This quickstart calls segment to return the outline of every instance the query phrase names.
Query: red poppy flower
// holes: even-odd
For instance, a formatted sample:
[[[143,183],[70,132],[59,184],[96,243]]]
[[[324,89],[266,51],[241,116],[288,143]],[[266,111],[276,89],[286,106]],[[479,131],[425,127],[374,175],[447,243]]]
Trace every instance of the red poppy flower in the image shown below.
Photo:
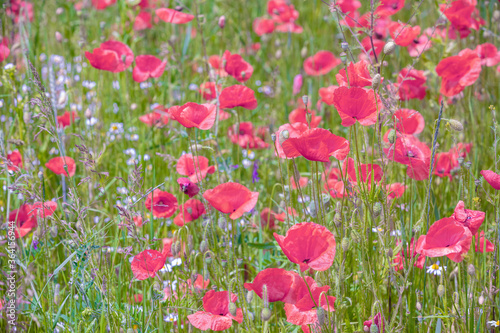
[[[177,211],[178,205],[177,200],[175,196],[168,192],[156,189],[148,195],[145,204],[146,209],[151,212],[152,211],[153,216],[162,218],[166,218],[171,216]]]
[[[299,16],[298,10],[295,10],[294,6],[290,4],[285,0],[269,0],[267,6],[267,10],[268,14],[272,16],[275,21],[284,23],[291,22],[295,21]]]
[[[159,252],[155,250],[145,250],[140,253],[133,258],[131,265],[131,267],[134,277],[139,280],[144,280],[150,277],[154,277],[157,271],[159,271],[164,265],[166,260],[166,256]]]
[[[188,199],[184,204],[180,206],[180,212],[174,219],[175,224],[181,227],[188,223],[196,220],[204,214],[206,213],[203,203],[201,201],[194,199]]]
[[[476,234],[475,239],[475,251],[483,253],[484,252],[494,252],[495,248],[494,244],[489,241],[489,240],[485,238],[484,233],[484,231],[480,231],[482,232]]]
[[[328,130],[320,128],[313,129],[309,129],[300,134],[300,136],[294,138],[290,137],[281,144],[284,152],[288,158],[292,158],[302,156],[307,159],[313,161],[328,162],[330,156],[333,156],[339,160],[342,160],[346,157],[350,150],[349,143],[346,139],[335,135],[329,132]]]
[[[306,177],[299,177],[298,182],[298,187],[303,188],[304,188],[307,186],[309,179]],[[297,189],[297,185],[296,184],[293,176],[291,177],[290,178],[291,188],[293,189]]]
[[[417,111],[410,109],[399,109],[394,113],[393,117],[396,123],[396,128],[400,133],[413,135],[421,133],[425,127],[425,121],[422,115]]]
[[[160,77],[163,73],[165,69],[167,62],[160,59],[154,56],[150,55],[140,55],[135,58],[136,65],[133,70],[133,80],[137,82],[143,82],[150,78],[156,78]]]
[[[361,44],[364,49],[369,56],[373,57],[373,49],[374,48],[375,49],[375,53],[378,57],[382,51],[385,45],[385,41],[377,39],[373,39],[373,47],[372,46],[371,42],[370,37],[364,37],[366,38],[362,39]],[[362,53],[359,58],[362,60],[368,61],[370,59],[367,59],[366,54]]]
[[[9,154],[7,154],[8,168],[8,170],[15,171],[17,171],[23,168],[23,163],[22,156],[18,150],[14,150]]]
[[[266,148],[270,145],[264,141],[262,137],[258,135],[258,128],[255,132],[251,122],[243,122],[234,125],[228,129],[228,135],[232,143],[237,144],[241,147],[247,149],[262,149]]]
[[[299,25],[294,22],[289,22],[281,24],[280,24],[276,26],[275,31],[279,32],[288,33],[296,33],[298,34],[303,32],[303,27]]]
[[[3,37],[2,41],[0,44],[0,62],[3,62],[10,54],[10,50],[8,47],[7,37]]]
[[[199,293],[203,290],[207,289],[208,286],[210,282],[210,279],[204,280],[203,275],[199,274],[198,274],[193,284],[192,279],[188,279],[185,284],[181,284],[181,288],[182,290],[185,286],[185,290],[192,294],[192,289],[195,293]]]
[[[392,22],[389,26],[389,30],[390,34],[393,39],[395,44],[405,47],[410,45],[417,37],[420,34],[421,30],[420,26],[413,27],[405,23],[404,24],[397,22]]]
[[[407,47],[408,52],[411,57],[418,57],[425,51],[431,48],[432,47],[432,43],[430,39],[427,35],[424,34],[414,39]]]
[[[333,105],[333,98],[335,90],[338,89],[338,86],[332,85],[332,86],[320,88],[319,90],[319,94],[321,98],[321,101],[328,105]]]
[[[157,106],[154,111],[141,116],[139,118],[140,121],[151,127],[154,126],[162,126],[168,124],[169,120],[168,113],[167,115],[167,110],[161,106]]]
[[[396,198],[402,197],[407,187],[407,186],[401,183],[392,183],[394,184],[387,185],[386,189],[387,193],[387,198],[388,200],[392,200]]]
[[[496,46],[490,43],[483,43],[485,44],[478,45],[475,50],[480,58],[481,60],[481,65],[489,67],[497,65],[500,61],[500,51],[499,53],[496,47]]]
[[[413,136],[409,135],[402,135],[397,138],[395,143],[389,148],[384,148],[385,153],[389,159],[408,166],[407,170],[407,174],[411,179],[420,180],[428,179],[429,175],[431,151],[429,147],[424,143],[421,142]]]
[[[288,207],[287,211],[283,211],[283,212],[279,214],[275,214],[275,217],[277,221],[284,222],[287,218],[287,216],[292,218],[299,217],[299,215],[296,211],[296,210],[290,207]]]
[[[326,51],[319,51],[313,56],[309,57],[305,60],[303,65],[305,70],[306,74],[313,76],[317,76],[326,74],[334,68],[341,63],[341,60],[336,58],[332,52]]]
[[[301,271],[304,271],[309,268],[320,271],[325,271],[333,264],[336,248],[335,236],[326,227],[310,222],[303,222],[295,225],[288,230],[286,236],[282,236],[274,233],[275,238],[284,253],[290,261],[299,264]]]
[[[103,10],[112,5],[116,3],[117,0],[92,0],[92,5],[98,10]]]
[[[181,106],[173,106],[167,110],[172,119],[178,121],[182,125],[187,128],[195,127],[204,130],[208,130],[214,125],[216,116],[216,105],[212,104],[200,104],[189,102]]]
[[[476,235],[479,229],[485,218],[485,214],[484,212],[465,209],[465,205],[463,201],[459,201],[454,211],[454,213],[451,217],[458,223],[469,229],[472,235]]]
[[[482,170],[480,173],[484,178],[488,184],[489,184],[496,190],[500,190],[500,174],[498,174],[493,171],[489,170]]]
[[[458,162],[454,156],[454,154],[450,152],[441,152],[436,154],[435,159],[434,173],[433,174],[437,176],[442,178],[447,176],[451,181],[452,177],[452,171],[458,166]]]
[[[398,82],[393,85],[398,88],[398,92],[400,99],[404,101],[412,99],[417,99],[421,100],[425,98],[426,94],[426,88],[425,84],[427,79],[423,71],[412,69],[405,68],[401,70],[398,76],[397,81]]]
[[[108,41],[101,44],[99,48],[94,48],[93,53],[85,52],[85,56],[93,67],[97,69],[113,72],[114,73],[123,71],[129,67],[134,60],[134,55],[131,49],[126,45],[117,41]]]
[[[194,15],[189,14],[177,11],[173,9],[165,8],[160,8],[156,10],[156,15],[162,20],[168,23],[177,24],[184,24],[189,22],[193,20],[194,19]]]
[[[268,302],[275,302],[279,301],[287,303],[295,303],[302,297],[305,292],[308,292],[307,287],[300,275],[292,271],[288,271],[278,268],[268,268],[259,272],[252,283],[244,283],[244,287],[248,290],[253,291],[261,298],[263,297],[263,286],[265,285],[267,289]]]
[[[163,246],[161,254],[167,258],[170,257],[173,257],[173,255],[171,251],[172,244],[174,243],[174,239],[172,238],[163,238],[162,241]]]
[[[357,166],[361,177],[361,182],[367,183],[371,184],[373,177],[373,181],[377,182],[377,183],[381,181],[383,174],[383,170],[379,165],[375,164],[361,164]],[[348,158],[344,160],[342,169],[347,176],[350,182],[357,184],[356,168],[354,160],[352,158]]]
[[[289,114],[289,121],[291,124],[299,122],[302,123],[306,123],[304,124],[310,125],[310,128],[316,128],[319,124],[321,122],[322,118],[321,116],[316,116],[314,110],[307,110],[303,108],[298,108],[294,110]],[[309,116],[311,117],[310,122],[309,122],[306,115],[306,111]]]
[[[8,218],[9,222],[16,222],[16,229],[14,230],[15,238],[21,238],[28,234],[32,230],[37,228],[37,220],[35,216],[30,215],[31,208],[29,204],[24,204],[19,207],[19,209],[12,210],[9,214]]]
[[[255,33],[259,36],[261,36],[265,34],[269,34],[273,32],[275,27],[275,21],[271,19],[261,18],[256,18],[253,22],[253,29]]]
[[[468,86],[473,85],[479,77],[481,70],[481,61],[476,52],[469,49],[464,49],[456,56],[451,56],[440,61],[436,68],[437,75],[442,78],[441,89],[440,91],[444,96],[451,97],[460,93]]]
[[[133,221],[134,223],[137,227],[141,227],[143,224],[143,218],[139,215],[137,215],[133,217]]]
[[[423,235],[419,237],[416,248],[416,252],[431,257],[437,257],[446,256],[451,260],[455,262],[461,262],[463,259],[463,255],[467,253],[471,245],[472,235],[469,229],[462,225],[457,224],[454,218],[444,218],[435,222],[429,229],[427,235]]]
[[[351,87],[357,87],[361,88],[366,87],[372,87],[372,78],[370,73],[368,69],[368,62],[361,60],[356,63],[349,63],[347,70],[348,74],[348,79],[346,75],[345,68],[342,68],[336,76],[336,80],[340,86],[348,86],[348,81]]]
[[[228,73],[224,70],[223,66],[223,62],[221,57],[217,55],[213,55],[208,58],[208,62],[213,69],[214,69],[216,74],[218,75],[222,78],[228,76]]]
[[[252,192],[244,186],[238,183],[228,182],[217,186],[213,189],[206,190],[203,196],[210,204],[212,207],[225,214],[230,214],[230,218],[234,220],[242,216],[246,212],[248,212],[254,208],[257,202],[259,196],[259,192]]]
[[[218,91],[220,93],[222,89],[222,87],[214,82],[205,82],[200,85],[200,87],[199,91],[202,95],[202,97],[206,100],[212,100],[216,98],[217,96],[217,92]],[[216,92],[216,87],[218,89],[217,90]]]
[[[152,24],[152,15],[148,12],[143,11],[138,14],[135,19],[133,28],[135,29],[133,30],[139,31],[147,29],[151,29],[153,25]]]
[[[373,320],[364,321],[363,326],[370,328],[373,324],[377,326],[378,330],[378,332],[383,333],[384,333],[384,330],[385,326],[383,318],[380,312],[373,317]]]
[[[190,180],[194,183],[196,183],[203,179],[209,174],[213,174],[215,171],[215,166],[209,166],[209,161],[206,157],[202,156],[194,156],[194,158],[192,154],[183,154],[178,160],[176,167],[176,171],[180,174],[184,176],[188,176]]]
[[[45,202],[36,202],[32,204],[34,205],[30,205],[30,209],[29,214],[30,216],[44,218],[48,216],[52,216],[55,211],[57,208],[57,203],[53,201],[47,201]]]
[[[229,291],[219,291],[209,290],[203,298],[203,307],[204,311],[199,311],[188,316],[189,322],[195,327],[201,330],[205,331],[210,329],[214,331],[222,331],[228,329],[232,326],[232,320],[236,320],[240,324],[243,320],[242,308],[237,308],[235,317],[229,311]],[[230,293],[230,299],[233,303],[237,301],[237,295]]]
[[[405,0],[381,0],[375,12],[375,14],[382,16],[388,16],[393,15],[399,11],[403,8],[405,4]]]
[[[340,0],[336,2],[342,12],[345,13],[349,13],[351,14],[356,11],[361,7],[361,2],[357,0]]]
[[[57,116],[57,119],[58,125],[60,128],[64,128],[68,126],[74,122],[75,120],[79,118],[78,114],[74,111],[70,112],[66,111],[62,116]]]
[[[478,30],[480,26],[486,22],[479,16],[479,10],[476,8],[477,2],[476,0],[455,0],[451,2],[451,6],[449,3],[440,5],[439,9],[446,17],[450,21],[452,28],[460,34],[460,38],[464,38],[470,35],[471,29]]]
[[[407,261],[413,258],[418,256],[417,260],[415,261],[414,266],[423,269],[425,262],[425,255],[418,254],[415,250],[416,249],[416,245],[412,237],[411,240],[407,248],[406,252],[403,250],[395,256],[393,262],[394,264],[394,268],[396,271],[403,270]],[[397,246],[401,243],[397,242]]]
[[[200,189],[199,188],[199,187],[188,178],[178,178],[177,181],[180,187],[180,190],[191,198],[198,194]]]
[[[357,121],[364,126],[369,126],[377,123],[377,105],[379,110],[381,109],[381,102],[377,99],[378,101],[375,100],[375,93],[371,90],[366,90],[362,88],[354,87],[350,88],[344,87],[340,87],[335,90],[333,100],[335,106],[342,120],[342,126],[348,127],[354,125]]]
[[[253,72],[253,67],[247,62],[238,54],[232,54],[226,50],[223,56],[223,60],[225,60],[225,66],[224,68],[227,73],[235,78],[238,82],[246,82],[252,76]]]
[[[257,107],[257,102],[254,91],[246,86],[238,85],[233,85],[222,90],[222,91],[219,97],[220,108],[224,109],[233,108],[240,106],[247,109],[252,110]]]
[[[275,222],[276,222],[276,213],[270,209],[266,207],[261,211],[260,216],[261,226],[262,228],[277,229],[278,227]],[[256,227],[256,225],[253,226]]]
[[[134,298],[134,302],[137,303],[141,303],[143,300],[143,295],[141,294],[135,294],[133,298]]]
[[[76,165],[74,160],[70,157],[65,156],[63,157],[57,157],[53,158],[46,163],[45,166],[50,170],[56,174],[60,175],[61,174],[67,176],[69,172],[69,177],[70,177],[74,176],[76,169]],[[66,173],[65,166],[66,164],[68,172],[68,173]]]

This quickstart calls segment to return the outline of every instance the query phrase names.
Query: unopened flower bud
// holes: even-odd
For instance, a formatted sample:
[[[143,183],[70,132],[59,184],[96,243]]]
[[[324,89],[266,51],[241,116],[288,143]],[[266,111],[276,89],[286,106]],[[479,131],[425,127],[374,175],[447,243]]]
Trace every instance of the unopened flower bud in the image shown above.
[[[56,237],[58,233],[57,226],[55,225],[51,227],[50,232],[51,237],[54,238]]]
[[[475,268],[473,264],[470,264],[468,267],[467,271],[470,276],[474,276],[475,274]]]
[[[341,47],[343,51],[347,51],[349,46],[350,45],[346,42],[342,42],[341,45]]]
[[[225,16],[221,16],[218,21],[218,24],[221,29],[223,29],[225,26],[226,21]]]
[[[302,98],[302,100],[305,106],[307,106],[308,102],[308,97],[307,95],[303,95]]]
[[[391,129],[388,135],[388,141],[392,144],[394,144],[397,138],[396,131],[393,129]]]
[[[276,59],[280,59],[282,55],[282,51],[283,50],[279,49],[275,52],[275,57]]]
[[[221,265],[223,268],[227,267],[227,260],[221,260]]]
[[[387,250],[387,254],[388,258],[392,258],[393,256],[393,250],[394,249],[390,248]]]
[[[268,321],[271,317],[272,313],[269,308],[264,308],[263,310],[262,308],[261,315],[261,319],[264,321]]]
[[[420,302],[417,301],[416,305],[416,309],[419,311],[423,310],[422,309],[422,306]]]
[[[56,31],[55,34],[55,38],[57,41],[58,42],[62,42],[63,38],[62,34],[60,32]]]
[[[181,245],[180,241],[176,241],[175,244],[174,242],[171,248],[171,251],[174,256],[177,256],[181,251]]]
[[[456,120],[452,119],[451,118],[448,122],[451,128],[456,131],[459,132],[463,131],[464,128],[462,123]]]
[[[235,304],[236,303],[230,302],[228,308],[229,311],[232,316],[236,316],[237,310],[237,308]]]
[[[251,321],[255,320],[255,316],[252,312],[248,311],[247,314],[248,317],[250,321]]]
[[[369,327],[365,325],[363,328],[364,333],[365,332],[369,332],[370,330],[370,328]]]
[[[274,143],[276,140],[276,135],[274,132],[272,135],[271,133],[271,138]]]
[[[316,313],[317,311],[317,316],[320,326],[323,326],[325,323],[325,311],[322,307],[318,307]]]
[[[349,248],[349,241],[346,236],[342,240],[341,245],[344,252],[346,252]]]
[[[478,304],[481,305],[483,304],[485,299],[483,295],[481,295],[478,300]]]
[[[246,299],[247,303],[251,303],[253,299],[253,291],[251,290],[249,290],[246,295]]]
[[[226,219],[224,217],[220,217],[222,218],[219,218],[218,223],[219,228],[224,230],[224,228],[225,230],[227,226]]]
[[[392,40],[389,40],[384,46],[383,50],[384,54],[389,55],[393,53],[395,51],[396,45]]]
[[[376,90],[379,88],[381,82],[381,78],[380,74],[377,74],[373,77],[372,82],[372,87],[375,91]]]
[[[208,255],[205,259],[205,263],[208,265],[210,265],[212,262],[212,258],[209,256]]]
[[[201,251],[199,252],[205,253],[208,249],[208,245],[206,241],[202,241],[200,244],[199,250]]]
[[[343,53],[340,53],[340,58],[343,64],[345,65],[347,62],[347,54],[345,52],[341,52]]]
[[[373,207],[373,212],[376,218],[377,217],[378,217],[382,211],[382,204],[380,202],[376,202]]]
[[[499,10],[495,10],[493,13],[493,19],[496,21],[500,20],[500,12]]]
[[[437,289],[437,293],[439,297],[442,297],[444,295],[445,291],[445,289],[443,285],[441,284],[440,284]]]
[[[307,56],[307,48],[305,47],[304,46],[301,50],[301,57],[304,58]]]
[[[370,328],[369,332],[372,333],[377,333],[379,332],[378,327],[375,323],[372,323],[370,327]]]

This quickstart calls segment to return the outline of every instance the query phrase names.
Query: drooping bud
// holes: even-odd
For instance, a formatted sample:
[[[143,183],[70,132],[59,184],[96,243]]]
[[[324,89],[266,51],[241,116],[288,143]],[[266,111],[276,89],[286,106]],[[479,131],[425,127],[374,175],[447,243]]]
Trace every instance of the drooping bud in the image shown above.
[[[349,241],[346,236],[342,240],[341,245],[344,252],[346,252],[349,248]]]
[[[247,303],[251,303],[253,299],[253,291],[251,290],[249,290],[246,295],[246,299]]]
[[[305,47],[304,46],[301,50],[301,57],[304,58],[307,56],[307,48]]]
[[[206,241],[203,240],[200,244],[200,249],[199,247],[200,252],[204,253],[208,250],[208,246]]]
[[[307,107],[308,101],[308,97],[307,95],[303,95],[302,98],[302,100],[305,106],[306,105]]]
[[[172,244],[171,251],[174,256],[177,256],[181,251],[181,245],[180,241],[176,241],[176,242]]]
[[[378,326],[374,323],[372,323],[370,327],[370,328],[369,332],[372,333],[378,333],[379,331]]]
[[[380,202],[376,202],[373,207],[373,212],[376,218],[377,217],[378,217],[382,211],[382,204]]]
[[[381,82],[381,78],[380,74],[377,73],[373,78],[372,81],[372,87],[375,91],[376,90],[379,88]]]
[[[297,74],[294,78],[293,83],[293,95],[295,95],[299,93],[302,87],[303,83],[303,78],[301,74]]]
[[[451,118],[448,122],[451,128],[455,131],[459,132],[463,131],[464,128],[462,123],[456,120],[452,119]]]
[[[391,129],[388,135],[388,141],[392,144],[394,144],[397,138],[396,131],[393,129]]]
[[[483,304],[485,299],[483,295],[481,295],[478,300],[478,304],[481,305]]]
[[[55,238],[56,237],[58,233],[57,226],[55,225],[53,225],[50,230],[50,234],[52,238]]]
[[[393,53],[395,51],[396,45],[393,40],[389,40],[384,46],[383,50],[384,54],[389,55]]]
[[[364,333],[365,332],[369,332],[370,330],[370,328],[369,327],[365,325],[363,328]]]
[[[318,307],[317,310],[317,316],[320,326],[323,326],[325,323],[325,311],[322,307]]]
[[[236,316],[237,310],[237,308],[235,304],[236,303],[230,302],[228,308],[228,309],[232,316]]]
[[[439,297],[442,297],[444,295],[445,291],[445,289],[443,285],[441,284],[440,284],[437,289],[437,293]]]
[[[349,46],[350,45],[346,42],[342,42],[341,45],[341,47],[343,51],[347,51]]]
[[[225,16],[221,16],[218,21],[218,24],[221,29],[223,29],[225,26],[226,21]]]
[[[272,313],[269,308],[264,308],[263,310],[262,308],[261,315],[261,319],[264,321],[268,321],[271,317]]]
[[[262,299],[264,304],[264,308],[268,308],[269,304],[268,303],[268,292],[267,285],[264,284],[262,288]]]

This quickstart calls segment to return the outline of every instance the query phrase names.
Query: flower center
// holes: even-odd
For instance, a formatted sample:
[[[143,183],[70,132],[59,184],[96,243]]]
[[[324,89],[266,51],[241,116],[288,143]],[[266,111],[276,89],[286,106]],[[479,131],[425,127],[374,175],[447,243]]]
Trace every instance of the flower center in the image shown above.
[[[434,270],[438,270],[439,269],[439,265],[435,264],[434,264],[430,267]]]

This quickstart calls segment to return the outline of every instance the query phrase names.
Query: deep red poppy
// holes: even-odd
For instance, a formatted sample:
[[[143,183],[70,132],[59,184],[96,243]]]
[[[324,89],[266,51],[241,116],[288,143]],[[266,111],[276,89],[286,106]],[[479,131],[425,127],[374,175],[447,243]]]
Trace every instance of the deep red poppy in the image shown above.
[[[228,308],[229,306],[229,291],[219,291],[209,290],[203,298],[203,310],[187,316],[189,321],[194,327],[204,331],[210,329],[214,331],[222,331],[228,329],[232,326],[232,320],[236,320],[240,324],[243,320],[243,315],[241,307],[236,309],[236,316],[231,315]],[[231,293],[230,298],[231,302],[235,303],[237,300],[237,295]]]
[[[413,135],[421,133],[425,127],[425,121],[422,115],[418,111],[410,109],[399,109],[394,113],[393,118],[396,124],[396,128],[400,133]]]
[[[338,89],[338,86],[333,85],[328,87],[323,87],[319,89],[319,94],[321,98],[321,101],[328,105],[333,105],[333,98],[335,90]]]
[[[420,26],[413,27],[405,23],[391,22],[389,26],[389,30],[390,34],[393,39],[395,44],[405,47],[410,45],[417,37],[420,34],[421,30]]]
[[[383,170],[379,165],[375,164],[361,164],[357,166],[361,177],[361,182],[372,184],[372,177],[374,182],[380,182],[383,176]],[[356,184],[358,182],[357,178],[355,162],[351,157],[344,160],[342,169],[347,176],[349,181]]]
[[[143,224],[143,220],[142,216],[138,215],[137,215],[133,217],[133,221],[134,223],[137,227],[141,227]]]
[[[116,3],[117,0],[92,0],[92,5],[98,10],[103,10],[110,6],[111,6]]]
[[[453,0],[450,5],[449,3],[439,5],[440,10],[446,17],[450,21],[452,28],[460,34],[460,38],[465,38],[471,33],[471,29],[478,30],[480,26],[486,22],[479,16],[479,10],[476,8],[477,4],[477,0]]]
[[[320,271],[326,271],[333,263],[336,250],[336,244],[334,235],[325,227],[311,222],[304,222],[295,225],[288,230],[286,236],[282,236],[274,233],[275,238],[284,253],[290,261],[299,265],[302,272],[309,268]]]
[[[177,200],[175,196],[168,192],[156,189],[148,195],[145,202],[145,206],[148,211],[152,212],[153,216],[161,218],[166,218],[171,216],[177,211],[178,205]]]
[[[361,6],[361,2],[357,0],[338,0],[336,3],[339,7],[343,13],[348,13],[353,14],[353,12],[357,11]]]
[[[333,197],[331,198],[341,198],[349,195],[349,193],[345,186],[344,182],[340,179],[340,175],[338,179],[328,179],[324,187],[327,192]]]
[[[418,240],[416,248],[416,252],[430,257],[437,257],[446,256],[451,260],[455,262],[460,262],[463,260],[463,256],[467,253],[470,247],[472,239],[472,235],[470,231],[467,227],[456,223],[455,219],[451,218],[444,218],[435,222],[429,229],[426,235],[421,235]]]
[[[204,214],[206,213],[203,203],[201,201],[194,199],[188,199],[184,204],[179,207],[180,212],[174,219],[175,224],[181,227],[188,223],[196,220]]]
[[[432,43],[430,39],[430,37],[425,34],[422,34],[422,35],[414,39],[407,47],[408,52],[411,57],[418,57],[424,52],[432,47]]]
[[[481,70],[481,60],[474,50],[464,49],[456,56],[448,57],[440,61],[436,68],[436,72],[442,79],[440,93],[447,97],[451,97],[456,95],[463,91],[466,87],[474,84],[479,77]]]
[[[172,245],[174,243],[174,239],[172,238],[163,238],[162,241],[163,246],[162,248],[162,252],[161,252],[166,258],[173,257],[174,257],[171,251]]]
[[[208,101],[211,100],[215,99],[217,96],[217,92],[221,93],[222,88],[221,85],[216,85],[216,83],[214,82],[205,82],[200,85],[200,87],[199,91],[202,95],[203,98]]]
[[[288,33],[296,33],[298,34],[303,32],[303,27],[299,25],[294,22],[289,22],[281,24],[280,24],[276,26],[275,31],[279,32]]]
[[[436,154],[435,159],[434,173],[433,174],[437,176],[442,178],[447,176],[451,181],[452,177],[452,171],[458,167],[458,162],[454,156],[453,152],[441,152]]]
[[[57,203],[53,201],[48,201],[44,202],[36,202],[31,205],[30,206],[29,216],[44,218],[48,216],[52,216],[55,211],[57,208]]]
[[[494,252],[495,248],[494,244],[489,241],[484,235],[484,231],[480,231],[482,232],[476,234],[475,237],[475,251],[483,253],[484,252]]]
[[[165,110],[162,106],[158,106],[153,112],[145,114],[146,115],[139,116],[139,120],[147,125],[151,127],[154,126],[162,126],[168,124],[169,120],[169,118],[167,112],[169,110]]]
[[[387,193],[387,198],[388,200],[392,200],[396,198],[402,197],[404,193],[407,188],[407,186],[401,183],[392,183],[394,184],[387,185],[386,189]]]
[[[21,238],[28,234],[31,231],[37,227],[37,220],[35,216],[30,215],[31,208],[29,204],[24,204],[19,207],[19,209],[12,210],[9,214],[9,219],[8,217],[9,222],[16,222],[16,229],[14,230],[15,238]]]
[[[180,190],[191,198],[197,195],[200,191],[199,187],[188,178],[181,177],[183,178],[178,178],[177,181],[180,187]]]
[[[488,184],[489,184],[496,190],[500,190],[500,174],[498,174],[493,171],[489,170],[482,170],[480,173],[484,178]]]
[[[279,214],[275,214],[275,217],[277,221],[284,222],[287,218],[287,216],[291,218],[299,217],[299,215],[296,211],[296,210],[291,207],[288,207],[288,209]]]
[[[165,265],[166,258],[163,254],[158,251],[154,250],[145,250],[140,253],[133,258],[131,265],[131,267],[134,277],[139,280],[144,280],[150,277],[154,277],[157,271],[158,271]]]
[[[73,123],[76,119],[80,119],[79,118],[78,114],[74,111],[70,112],[66,111],[65,112],[62,116],[57,116],[57,119],[58,125],[60,128],[64,128],[68,126]]]
[[[156,15],[162,20],[168,23],[177,24],[184,24],[189,22],[193,20],[194,19],[194,15],[189,14],[177,11],[177,10],[166,8],[160,8],[156,10]]]
[[[217,55],[216,55],[209,56],[208,61],[208,62],[213,69],[214,69],[216,74],[220,76],[222,78],[228,76],[228,73],[224,70],[223,66],[223,62],[221,57]]]
[[[7,154],[8,168],[8,170],[15,171],[17,171],[23,168],[23,161],[22,156],[18,150],[14,150],[9,154]]]
[[[328,51],[323,50],[318,52],[313,56],[309,57],[305,60],[303,65],[306,75],[317,76],[326,74],[334,68],[341,63],[341,60],[336,58],[334,54]]]
[[[361,44],[364,49],[366,52],[370,57],[374,57],[373,54],[373,49],[375,49],[375,54],[379,57],[385,45],[385,41],[384,40],[374,39],[373,42],[373,48],[371,42],[370,37],[366,37],[362,39]],[[367,61],[369,60],[364,52],[360,56],[360,60],[364,60]]]
[[[296,303],[303,295],[307,291],[307,287],[300,275],[295,272],[277,268],[268,268],[259,272],[252,283],[244,283],[244,287],[248,290],[253,290],[261,299],[263,296],[263,290],[264,284],[267,288],[267,292],[268,302],[275,302],[279,301],[287,303]]]
[[[393,15],[399,11],[403,8],[405,4],[405,0],[381,0],[375,12],[375,14],[382,16],[388,16]]]
[[[238,82],[245,82],[250,79],[253,73],[253,67],[247,62],[238,54],[232,54],[226,50],[223,56],[223,61],[225,61],[225,66],[224,68],[227,73],[235,78]]]
[[[297,122],[304,123],[311,126],[309,127],[311,128],[316,128],[319,124],[321,122],[322,118],[321,116],[316,116],[314,110],[307,110],[303,108],[298,108],[294,110],[289,114],[289,120],[290,124],[297,123]],[[310,121],[308,121],[308,117],[310,117]],[[306,116],[306,112],[307,114],[309,116]]]
[[[431,150],[426,144],[421,142],[413,136],[409,135],[401,135],[397,137],[395,144],[394,144],[389,148],[384,148],[384,152],[389,159],[408,166],[407,171],[407,175],[411,178],[417,180],[429,179]]]
[[[196,293],[200,293],[203,290],[207,289],[207,288],[210,283],[210,279],[204,280],[203,275],[199,274],[198,274],[193,284],[192,279],[188,279],[185,284],[181,284],[181,289],[184,289],[190,293],[193,291]]]
[[[17,25],[22,18],[26,21],[32,22],[34,18],[34,12],[32,3],[27,1],[11,0],[9,5],[6,9],[6,13],[9,15],[14,16],[14,21]]]
[[[463,201],[459,201],[456,207],[452,216],[451,216],[457,223],[462,225],[468,228],[472,234],[472,235],[476,235],[485,218],[486,214],[484,212],[465,209],[465,205]]]
[[[242,85],[234,85],[223,89],[219,97],[220,107],[222,109],[234,108],[239,106],[249,110],[255,109],[258,106],[254,91],[252,89]]]
[[[403,270],[405,267],[405,263],[413,258],[418,256],[417,260],[415,261],[414,266],[423,269],[425,262],[425,255],[418,254],[415,250],[416,249],[416,245],[413,237],[407,247],[406,253],[403,249],[395,257],[393,261],[395,271]],[[401,243],[397,242],[397,246]]]
[[[264,141],[262,136],[259,135],[259,129],[255,130],[251,122],[243,122],[234,125],[228,129],[228,135],[232,143],[237,144],[241,147],[247,149],[262,149],[266,148],[270,145]]]
[[[143,300],[143,295],[141,294],[135,294],[133,297],[135,303],[141,303]]]
[[[205,179],[208,174],[212,174],[216,171],[214,166],[209,166],[209,161],[206,157],[202,156],[194,156],[194,158],[192,154],[183,154],[178,160],[176,167],[176,171],[180,174],[184,176],[188,176],[193,183],[197,183],[201,180]]]
[[[377,333],[378,332],[383,333],[385,332],[385,327],[384,320],[380,312],[374,316],[372,320],[365,321],[363,324],[363,326],[365,326],[369,328],[369,330],[372,325],[376,325],[378,329]]]
[[[275,21],[271,19],[261,18],[256,18],[253,22],[253,29],[255,33],[259,36],[261,36],[265,34],[269,34],[273,32],[275,27]]]
[[[49,160],[45,165],[48,169],[57,174],[68,176],[69,172],[69,177],[70,177],[74,176],[76,169],[76,165],[74,160],[70,157],[65,156],[63,157],[56,157]],[[68,173],[66,173],[65,166],[66,164],[68,172]]]
[[[477,46],[475,50],[480,58],[481,60],[481,65],[489,67],[497,65],[500,61],[500,52],[498,52],[497,47],[494,45],[490,43],[485,43]]]
[[[297,188],[297,184],[296,184],[293,176],[291,177],[290,178],[291,188],[293,189],[297,189],[298,187],[303,188],[304,188],[307,186],[309,179],[306,177],[299,177],[298,182],[297,180],[298,186]]]
[[[267,10],[268,14],[272,16],[275,21],[283,23],[294,22],[299,16],[298,10],[295,10],[294,6],[290,4],[285,0],[269,0],[267,6]]]
[[[401,70],[398,76],[397,81],[398,82],[393,85],[398,88],[398,92],[400,99],[404,101],[412,99],[417,99],[421,100],[425,98],[426,94],[426,88],[425,84],[427,80],[424,71],[412,69],[405,68]]]
[[[168,109],[168,113],[172,119],[177,121],[186,128],[190,128],[194,127],[198,128],[202,130],[208,130],[214,125],[216,117],[216,105],[207,103],[203,104],[199,104],[191,102],[189,102],[181,106],[173,106]]]
[[[350,62],[347,69],[348,78],[347,79],[345,68],[342,68],[336,76],[336,79],[339,85],[347,87],[349,85],[352,87],[357,87],[361,88],[366,87],[372,87],[372,78],[370,73],[368,69],[368,62],[361,60],[356,63]]]
[[[0,62],[3,62],[10,54],[10,50],[8,46],[8,42],[6,37],[4,37],[3,36],[2,41],[0,44]]]
[[[276,213],[267,207],[261,211],[260,216],[261,226],[262,228],[277,229],[278,227],[275,222],[276,222]]]
[[[234,220],[242,216],[246,212],[251,211],[255,206],[259,196],[259,192],[252,192],[243,185],[237,183],[229,182],[228,183],[224,183],[217,186],[213,189],[206,190],[203,196],[210,204],[212,207],[225,214],[230,214],[230,218]]]
[[[153,25],[152,24],[152,16],[149,12],[141,11],[136,17],[134,23],[134,27],[133,25],[134,30],[139,31],[147,29],[151,29]]]
[[[133,80],[137,82],[143,82],[150,78],[157,78],[161,76],[164,72],[167,62],[160,59],[152,55],[140,55],[135,58],[136,65],[133,70]]]
[[[357,121],[364,126],[369,126],[377,123],[377,107],[379,111],[382,105],[380,101],[373,91],[374,90],[366,90],[362,88],[354,87],[349,88],[347,87],[339,87],[334,93],[333,102],[342,120],[342,126],[348,127],[354,125]]]
[[[131,49],[126,45],[117,41],[108,41],[101,44],[99,48],[95,48],[92,53],[86,51],[85,56],[93,67],[97,69],[113,72],[114,73],[123,71],[129,67],[134,60],[134,55]]]
[[[281,145],[286,156],[286,157],[291,158],[302,156],[307,159],[313,161],[328,162],[330,156],[333,156],[339,160],[343,160],[348,154],[350,149],[349,142],[344,138],[337,136],[322,128],[307,129],[297,137],[293,138],[291,137],[283,142]]]

